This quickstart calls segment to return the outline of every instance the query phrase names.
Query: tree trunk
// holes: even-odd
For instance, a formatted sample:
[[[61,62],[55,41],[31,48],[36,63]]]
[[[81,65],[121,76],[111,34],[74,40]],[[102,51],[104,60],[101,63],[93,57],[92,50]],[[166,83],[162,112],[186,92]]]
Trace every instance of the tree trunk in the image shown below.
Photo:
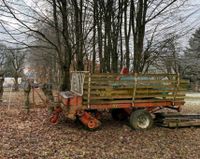
[[[93,7],[96,7],[97,11],[96,9],[96,16],[97,30],[98,38],[97,42],[98,40],[98,44],[99,60],[100,64],[99,68],[100,66],[99,70],[101,73],[104,72],[104,64],[105,66],[104,62],[103,49],[103,34],[102,36],[103,32],[102,34],[103,27],[102,26],[103,20],[102,16],[103,18],[103,11],[101,1],[95,0],[94,1],[96,2],[93,4],[97,5]]]
[[[130,24],[132,17],[132,12],[130,12],[130,21],[128,25],[127,18],[128,20],[127,15],[127,7],[128,3],[127,0],[124,8],[124,28],[125,46],[126,50],[125,55],[126,62],[126,66],[129,70],[130,66],[130,50],[129,43],[130,39],[131,27],[131,22]]]
[[[123,52],[123,46],[122,33],[122,29],[120,29],[120,71],[123,67],[124,59],[123,55],[124,57]]]
[[[62,69],[61,81],[60,90],[62,91],[69,91],[70,89],[70,67],[62,67]]]
[[[112,24],[111,19],[112,13],[113,1],[111,0],[109,1],[107,1],[106,8],[107,9],[103,11],[105,12],[104,15],[104,23],[105,27],[104,42],[104,46],[105,60],[104,58],[105,64],[105,72],[111,72],[111,57],[113,49],[112,44],[111,26]]]
[[[146,20],[145,22],[146,17],[147,7],[147,0],[139,0],[137,3],[137,11],[136,15],[134,15],[135,11],[134,1],[132,0],[131,3],[131,9],[133,14],[131,15],[133,16],[132,21],[132,25],[134,40],[134,60],[133,64],[134,68],[134,71],[138,73],[138,72],[142,72],[143,68],[142,62],[143,58],[143,49],[145,30],[145,26]]]
[[[61,2],[62,6],[62,19],[63,23],[62,24],[63,28],[62,33],[63,33],[64,43],[63,52],[61,52],[63,56],[62,55],[63,63],[62,65],[61,63],[61,73],[62,71],[61,78],[61,84],[60,88],[62,91],[66,91],[70,90],[70,69],[72,58],[72,48],[70,38],[68,19],[68,13],[69,15],[67,8],[67,2],[66,0],[62,0]]]
[[[82,25],[83,25],[82,18],[82,12],[83,0],[80,0],[79,5],[78,4],[77,0],[74,0],[73,3],[74,7],[74,11],[75,17],[74,15],[75,21],[75,31],[76,43],[75,47],[76,45],[76,51],[77,57],[76,55],[77,61],[77,69],[78,71],[82,71],[84,70],[83,49],[83,38],[84,40],[83,36]]]
[[[18,75],[15,75],[14,80],[15,80],[14,87],[14,91],[19,91],[19,86],[18,79]]]
[[[99,67],[101,74],[103,71],[104,63],[103,58],[103,54],[102,47],[103,49],[102,35],[102,24],[101,19],[98,25],[97,24],[98,28],[98,50],[99,54],[100,68]]]
[[[4,74],[0,74],[0,102],[1,102],[4,100],[2,99],[4,90],[3,88],[4,78]]]
[[[93,16],[93,21],[94,19],[93,25],[93,29],[94,27],[93,32],[93,47],[92,45],[93,50],[92,63],[92,73],[96,72],[95,71],[96,65],[96,25],[98,24],[96,24],[97,6],[96,0],[94,0]]]

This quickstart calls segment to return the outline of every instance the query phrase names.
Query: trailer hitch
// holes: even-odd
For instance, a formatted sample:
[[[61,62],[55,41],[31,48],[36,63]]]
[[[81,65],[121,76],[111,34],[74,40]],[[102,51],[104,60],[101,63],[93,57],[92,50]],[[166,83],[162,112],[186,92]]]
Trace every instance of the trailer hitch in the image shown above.
[[[57,124],[59,122],[59,118],[61,111],[62,113],[62,108],[59,106],[58,106],[55,108],[54,109],[50,118],[50,123],[55,124]]]

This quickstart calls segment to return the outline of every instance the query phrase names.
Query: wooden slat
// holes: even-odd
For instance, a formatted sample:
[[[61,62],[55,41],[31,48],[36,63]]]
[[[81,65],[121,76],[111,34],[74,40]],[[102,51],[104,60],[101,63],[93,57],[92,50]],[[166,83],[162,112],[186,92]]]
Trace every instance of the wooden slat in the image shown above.
[[[107,100],[108,98],[108,100],[117,99],[132,99],[132,95],[120,96],[92,96],[91,94],[90,98],[91,100],[96,99],[103,99]],[[157,95],[137,95],[136,93],[135,97],[136,99],[139,98],[160,98],[173,99],[174,97],[174,95],[161,95],[163,94]],[[177,93],[176,99],[179,98],[183,98],[186,96],[184,95],[178,95]],[[83,99],[86,100],[88,99],[84,96]]]
[[[109,84],[113,85],[122,84],[128,85],[129,84],[134,84],[135,81],[134,80],[130,80],[124,81],[126,80],[121,80],[115,81],[117,80],[112,80],[108,79],[110,80],[108,81],[104,79],[100,80],[93,80],[92,78],[91,84],[100,84],[98,85],[105,84]],[[167,86],[165,85],[170,85],[176,83],[176,81],[171,81],[165,80],[167,81],[153,80],[149,81],[145,80],[138,80],[138,82],[137,83],[141,85],[156,85],[154,84],[160,85]],[[187,87],[188,83],[183,83],[185,82],[181,83],[179,84],[184,86],[185,84]],[[88,81],[84,81],[86,82],[83,84],[87,85],[88,83]]]
[[[162,89],[156,90],[151,90],[143,89],[145,90],[140,89],[142,90],[137,90],[136,94],[137,93],[144,93],[149,94],[153,93],[151,94],[156,93],[172,93],[176,91],[172,89],[168,90],[170,89],[166,89],[160,90]]]
[[[135,79],[134,78],[132,79],[127,79],[117,80],[114,78],[110,78],[104,77],[106,78],[96,78],[95,80],[93,77],[91,83],[106,83],[110,82],[108,83],[114,83],[112,82],[117,83],[123,83],[127,82],[134,83]],[[165,83],[175,83],[178,81],[174,80],[160,80],[152,79],[146,80],[138,79],[138,83],[157,83],[159,82],[160,84]],[[105,81],[105,79],[109,79],[109,81]],[[180,82],[184,84],[186,82],[182,81],[184,82]],[[87,83],[87,81],[84,82]]]
[[[133,86],[129,85],[130,86],[123,85],[125,86],[117,86],[119,87],[114,86],[114,87],[111,85],[104,85],[106,86],[102,85],[93,85],[92,84],[91,89],[106,89],[107,88],[114,89],[118,90],[116,89],[123,89],[121,88],[126,89],[133,89]],[[163,85],[161,86],[162,85],[158,86],[160,85],[155,86],[157,85],[154,86],[150,85],[152,86],[146,85],[147,86],[143,85],[137,85],[137,90],[141,88],[151,89],[158,88],[156,89],[163,88],[174,88],[174,86],[172,85],[168,85],[164,87]],[[84,89],[88,89],[87,88],[84,84]],[[181,87],[179,88],[183,88],[185,87]]]
[[[109,104],[115,104],[120,103],[118,104],[123,103],[132,103],[132,100],[110,100],[106,101],[100,100],[92,100],[91,99],[90,104],[106,104],[104,103]],[[88,103],[84,101],[83,100],[83,105]]]
[[[171,102],[173,101],[170,99],[161,99],[156,98],[152,99],[137,99],[133,102],[136,103],[140,103],[147,102],[145,103],[154,102]],[[185,101],[180,99],[182,98],[178,99],[177,99],[174,101],[173,102],[176,102]]]
[[[133,92],[130,90],[111,90],[110,92],[113,94],[129,94]],[[98,90],[93,90],[92,89],[91,94],[95,94],[99,95],[101,92],[102,91],[107,91],[105,90],[106,89],[102,90],[96,89]],[[89,92],[85,91],[84,94],[87,94]]]
[[[128,82],[134,82],[135,78],[131,79],[125,78],[120,80],[116,80],[116,76],[114,79],[114,77],[112,78],[106,77],[102,77],[100,78],[92,78],[92,83],[95,82],[106,82],[104,83],[109,82],[114,82],[118,83],[119,81],[119,83]],[[138,82],[151,83],[156,83],[158,82],[162,84],[163,83],[176,83],[177,81],[175,79],[171,80],[166,80],[168,79],[163,80],[155,79],[141,79],[137,78]],[[180,82],[182,83],[186,83],[188,82],[182,81]],[[85,82],[87,82],[86,80]]]
[[[154,74],[142,75],[138,75],[138,78],[135,78],[135,75],[131,75],[107,74],[93,74],[90,76],[86,75],[86,79],[91,78],[90,89],[90,100],[91,104],[94,103],[98,104],[111,103],[111,104],[116,103],[127,103],[135,102],[142,98],[142,102],[147,101],[151,98],[151,100],[160,101],[168,100],[171,101],[183,101],[185,96],[184,90],[185,92],[188,87],[188,81],[184,80],[177,81],[178,76],[174,74],[168,75],[170,74]],[[88,93],[88,80],[86,80],[85,80],[84,87],[83,101],[86,103]],[[125,78],[121,80],[116,80],[116,77],[130,77],[130,79]],[[133,91],[136,86],[136,91],[133,99]],[[137,79],[137,84],[135,87],[135,79]],[[148,77],[150,79],[144,79]]]
[[[121,90],[120,92],[120,89],[118,93],[118,91],[113,91],[113,90],[109,92],[106,92],[106,90],[102,92],[103,91],[97,90],[95,91],[91,91],[91,95],[98,95],[100,96],[102,94],[119,95],[132,95],[133,91],[131,90],[132,91],[124,90],[125,91]],[[136,94],[151,94],[149,95],[154,94],[160,94],[164,93],[162,94],[169,93],[173,93],[176,91],[174,90],[153,90],[155,91],[151,90],[152,91],[144,90],[137,90]],[[85,91],[84,94],[85,95],[89,92]],[[184,92],[181,93],[184,94]]]
[[[109,77],[112,76],[110,77],[115,76],[133,76],[136,74],[131,74],[131,73],[127,75],[123,75],[115,73],[98,73],[100,74],[97,73],[95,74],[91,74],[91,77],[100,77],[105,76]],[[150,77],[148,76],[157,77],[174,77],[172,76],[176,77],[178,75],[174,74],[139,74],[136,76],[141,77],[147,77],[145,76]]]
[[[91,91],[93,88],[94,90],[99,89],[113,89],[113,86],[111,86],[107,85],[106,87],[101,85],[95,86],[96,85],[92,85],[91,87]],[[84,89],[86,89],[85,86]]]
[[[89,98],[94,99],[132,99],[132,96],[131,95],[127,95],[125,96],[92,96]]]
[[[128,100],[126,99],[124,100],[91,100],[90,102],[91,106],[93,104],[100,104],[98,105],[105,104],[121,104],[128,103],[132,103],[132,100]],[[156,102],[154,103],[165,102],[171,102],[173,101],[170,99],[150,99],[152,100],[148,99],[142,99],[144,100],[139,99],[137,100],[135,100],[134,103],[150,103],[154,102],[152,103]],[[177,103],[175,102],[184,102],[184,100],[180,99],[178,99],[174,101],[173,102]],[[88,103],[85,101],[83,101],[83,105],[86,104]]]
[[[148,97],[156,98],[160,97],[161,98],[166,97],[167,98],[171,97],[172,98],[175,96],[173,95],[162,95],[164,94],[156,95],[138,95],[136,94],[135,98],[150,98]],[[177,95],[177,97],[183,97],[186,95]]]
[[[133,91],[132,89],[128,90],[129,89],[125,90],[111,90],[111,89],[107,91],[106,89],[94,89],[96,90],[92,89],[90,93],[93,95],[98,95],[100,96],[102,94],[119,95],[132,95]],[[170,90],[149,90],[143,89],[145,90],[139,89],[138,89],[136,93],[137,94],[158,94],[158,93],[160,94],[165,93],[163,94],[168,93],[173,93],[176,91],[172,89]],[[179,90],[178,93],[185,94],[185,91],[183,90]],[[84,92],[84,95],[87,95],[88,93],[88,92],[86,89]]]

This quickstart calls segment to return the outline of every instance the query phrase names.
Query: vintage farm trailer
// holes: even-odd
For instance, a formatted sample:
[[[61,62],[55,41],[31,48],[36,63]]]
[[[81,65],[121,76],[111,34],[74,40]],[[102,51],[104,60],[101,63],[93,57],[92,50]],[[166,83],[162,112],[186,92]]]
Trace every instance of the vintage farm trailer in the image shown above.
[[[184,103],[185,91],[187,90],[188,82],[180,79],[179,75],[173,74],[112,74],[108,73],[102,74],[92,74],[88,72],[71,72],[71,91],[63,92],[60,93],[59,98],[61,105],[55,109],[51,118],[51,123],[57,123],[59,118],[59,113],[63,112],[67,118],[80,120],[86,127],[90,129],[94,129],[98,128],[101,124],[100,120],[102,111],[109,111],[114,119],[119,120],[125,120],[129,118],[130,126],[135,129],[146,129],[150,128],[153,124],[153,119],[152,114],[159,110],[163,108],[170,108],[179,111],[181,107]]]

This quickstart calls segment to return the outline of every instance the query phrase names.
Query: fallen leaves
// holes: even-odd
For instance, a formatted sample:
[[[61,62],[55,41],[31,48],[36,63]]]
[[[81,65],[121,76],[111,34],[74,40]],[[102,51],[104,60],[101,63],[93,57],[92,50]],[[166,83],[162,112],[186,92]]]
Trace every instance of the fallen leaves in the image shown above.
[[[105,113],[102,120],[102,126],[99,130],[91,132],[84,129],[81,125],[69,120],[64,121],[57,125],[50,125],[48,122],[48,116],[46,108],[35,108],[31,110],[30,115],[26,115],[18,106],[14,106],[8,111],[7,106],[3,104],[0,108],[0,158],[5,159],[63,159],[82,159],[80,158],[89,159],[142,159],[142,158],[149,159],[155,159],[162,158],[166,159],[179,158],[199,158],[200,154],[200,128],[190,128],[172,129],[156,127],[147,131],[134,131],[128,126],[126,122],[119,122],[112,120],[110,114]],[[196,105],[192,105],[192,111],[198,110],[200,108]],[[188,102],[184,108],[184,111],[190,111]]]

